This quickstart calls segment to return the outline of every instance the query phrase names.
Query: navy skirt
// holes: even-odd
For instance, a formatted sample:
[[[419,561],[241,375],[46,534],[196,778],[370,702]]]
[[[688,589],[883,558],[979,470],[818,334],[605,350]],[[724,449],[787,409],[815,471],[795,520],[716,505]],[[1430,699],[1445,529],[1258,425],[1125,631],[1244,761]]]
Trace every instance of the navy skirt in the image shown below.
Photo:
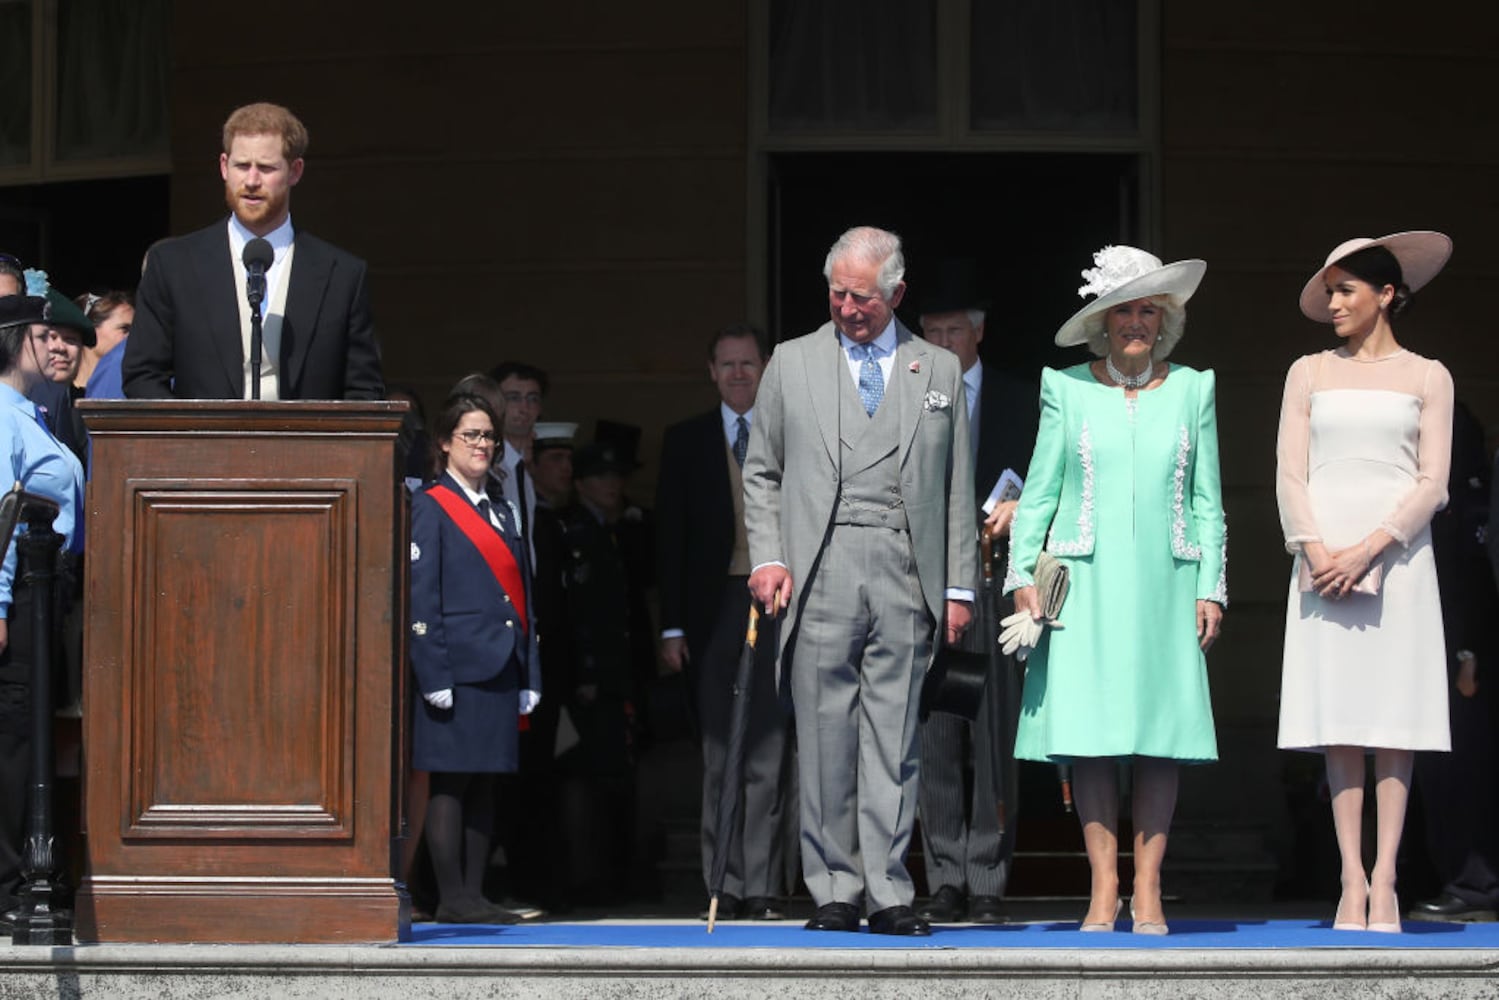
[[[414,693],[412,737],[413,746],[412,765],[415,770],[456,773],[512,773],[518,769],[518,735],[519,701],[515,669],[506,669],[497,676],[481,683],[454,685],[452,708],[437,709],[425,701],[419,693]]]

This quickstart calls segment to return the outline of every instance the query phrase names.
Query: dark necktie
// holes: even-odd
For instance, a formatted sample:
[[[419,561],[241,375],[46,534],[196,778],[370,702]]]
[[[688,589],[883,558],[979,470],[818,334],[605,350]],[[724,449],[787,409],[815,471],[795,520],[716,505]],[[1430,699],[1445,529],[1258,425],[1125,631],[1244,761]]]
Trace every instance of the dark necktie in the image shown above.
[[[736,435],[732,447],[734,457],[738,465],[742,467],[746,458],[749,439],[749,425],[744,415],[739,415],[736,421]]]
[[[529,538],[529,521],[527,513],[526,477],[523,460],[518,460],[515,467],[516,502],[522,538]]]
[[[873,416],[883,398],[884,392],[884,379],[877,360],[879,356],[874,344],[860,344],[853,347],[851,353],[856,360],[861,360],[858,382],[860,397],[868,415]]]
[[[494,522],[492,514],[492,505],[489,499],[486,497],[480,499],[477,506],[482,518],[493,528]]]

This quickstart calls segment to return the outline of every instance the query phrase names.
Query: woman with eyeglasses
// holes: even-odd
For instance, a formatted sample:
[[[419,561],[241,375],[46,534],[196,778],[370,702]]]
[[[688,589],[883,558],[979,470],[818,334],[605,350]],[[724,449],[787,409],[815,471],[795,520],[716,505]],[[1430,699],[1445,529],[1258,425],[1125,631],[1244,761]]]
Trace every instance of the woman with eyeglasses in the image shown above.
[[[446,400],[432,430],[435,480],[413,496],[411,532],[410,654],[419,696],[414,705],[412,768],[431,775],[424,828],[439,893],[436,920],[445,923],[514,923],[519,916],[485,899],[481,891],[493,828],[495,775],[518,770],[518,717],[533,710],[540,696],[540,677],[524,545],[513,511],[488,499],[484,486],[495,451],[499,421],[489,402],[476,394],[456,393]]]

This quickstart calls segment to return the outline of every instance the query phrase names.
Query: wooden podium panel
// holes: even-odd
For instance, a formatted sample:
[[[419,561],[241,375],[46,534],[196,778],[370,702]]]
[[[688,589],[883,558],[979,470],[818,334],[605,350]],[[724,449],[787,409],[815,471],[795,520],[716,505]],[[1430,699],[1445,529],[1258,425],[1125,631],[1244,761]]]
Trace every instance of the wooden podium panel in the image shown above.
[[[409,901],[394,875],[404,753],[406,517],[397,436],[405,403],[89,402],[81,405],[93,439],[93,469],[87,497],[84,711],[86,870],[77,905],[77,937],[91,941],[349,942],[398,940],[409,935]]]

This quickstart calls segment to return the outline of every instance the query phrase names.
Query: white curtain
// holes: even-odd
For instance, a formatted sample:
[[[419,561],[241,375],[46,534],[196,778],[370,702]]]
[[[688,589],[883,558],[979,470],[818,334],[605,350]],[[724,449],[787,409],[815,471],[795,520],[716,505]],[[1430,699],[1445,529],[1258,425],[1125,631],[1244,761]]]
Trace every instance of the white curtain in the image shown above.
[[[935,0],[774,0],[770,17],[770,126],[773,131],[896,131],[934,128],[936,121]]]
[[[971,127],[978,131],[1003,129],[1127,132],[1137,128],[1138,107],[1136,2],[1129,0],[974,0],[972,8],[971,54]]]
[[[31,0],[0,0],[0,167],[29,164],[31,157],[30,140],[32,124],[31,50],[32,42]]]
[[[170,25],[170,0],[60,0],[58,15],[58,103],[55,157],[59,162],[163,153],[168,145],[168,84]]]

